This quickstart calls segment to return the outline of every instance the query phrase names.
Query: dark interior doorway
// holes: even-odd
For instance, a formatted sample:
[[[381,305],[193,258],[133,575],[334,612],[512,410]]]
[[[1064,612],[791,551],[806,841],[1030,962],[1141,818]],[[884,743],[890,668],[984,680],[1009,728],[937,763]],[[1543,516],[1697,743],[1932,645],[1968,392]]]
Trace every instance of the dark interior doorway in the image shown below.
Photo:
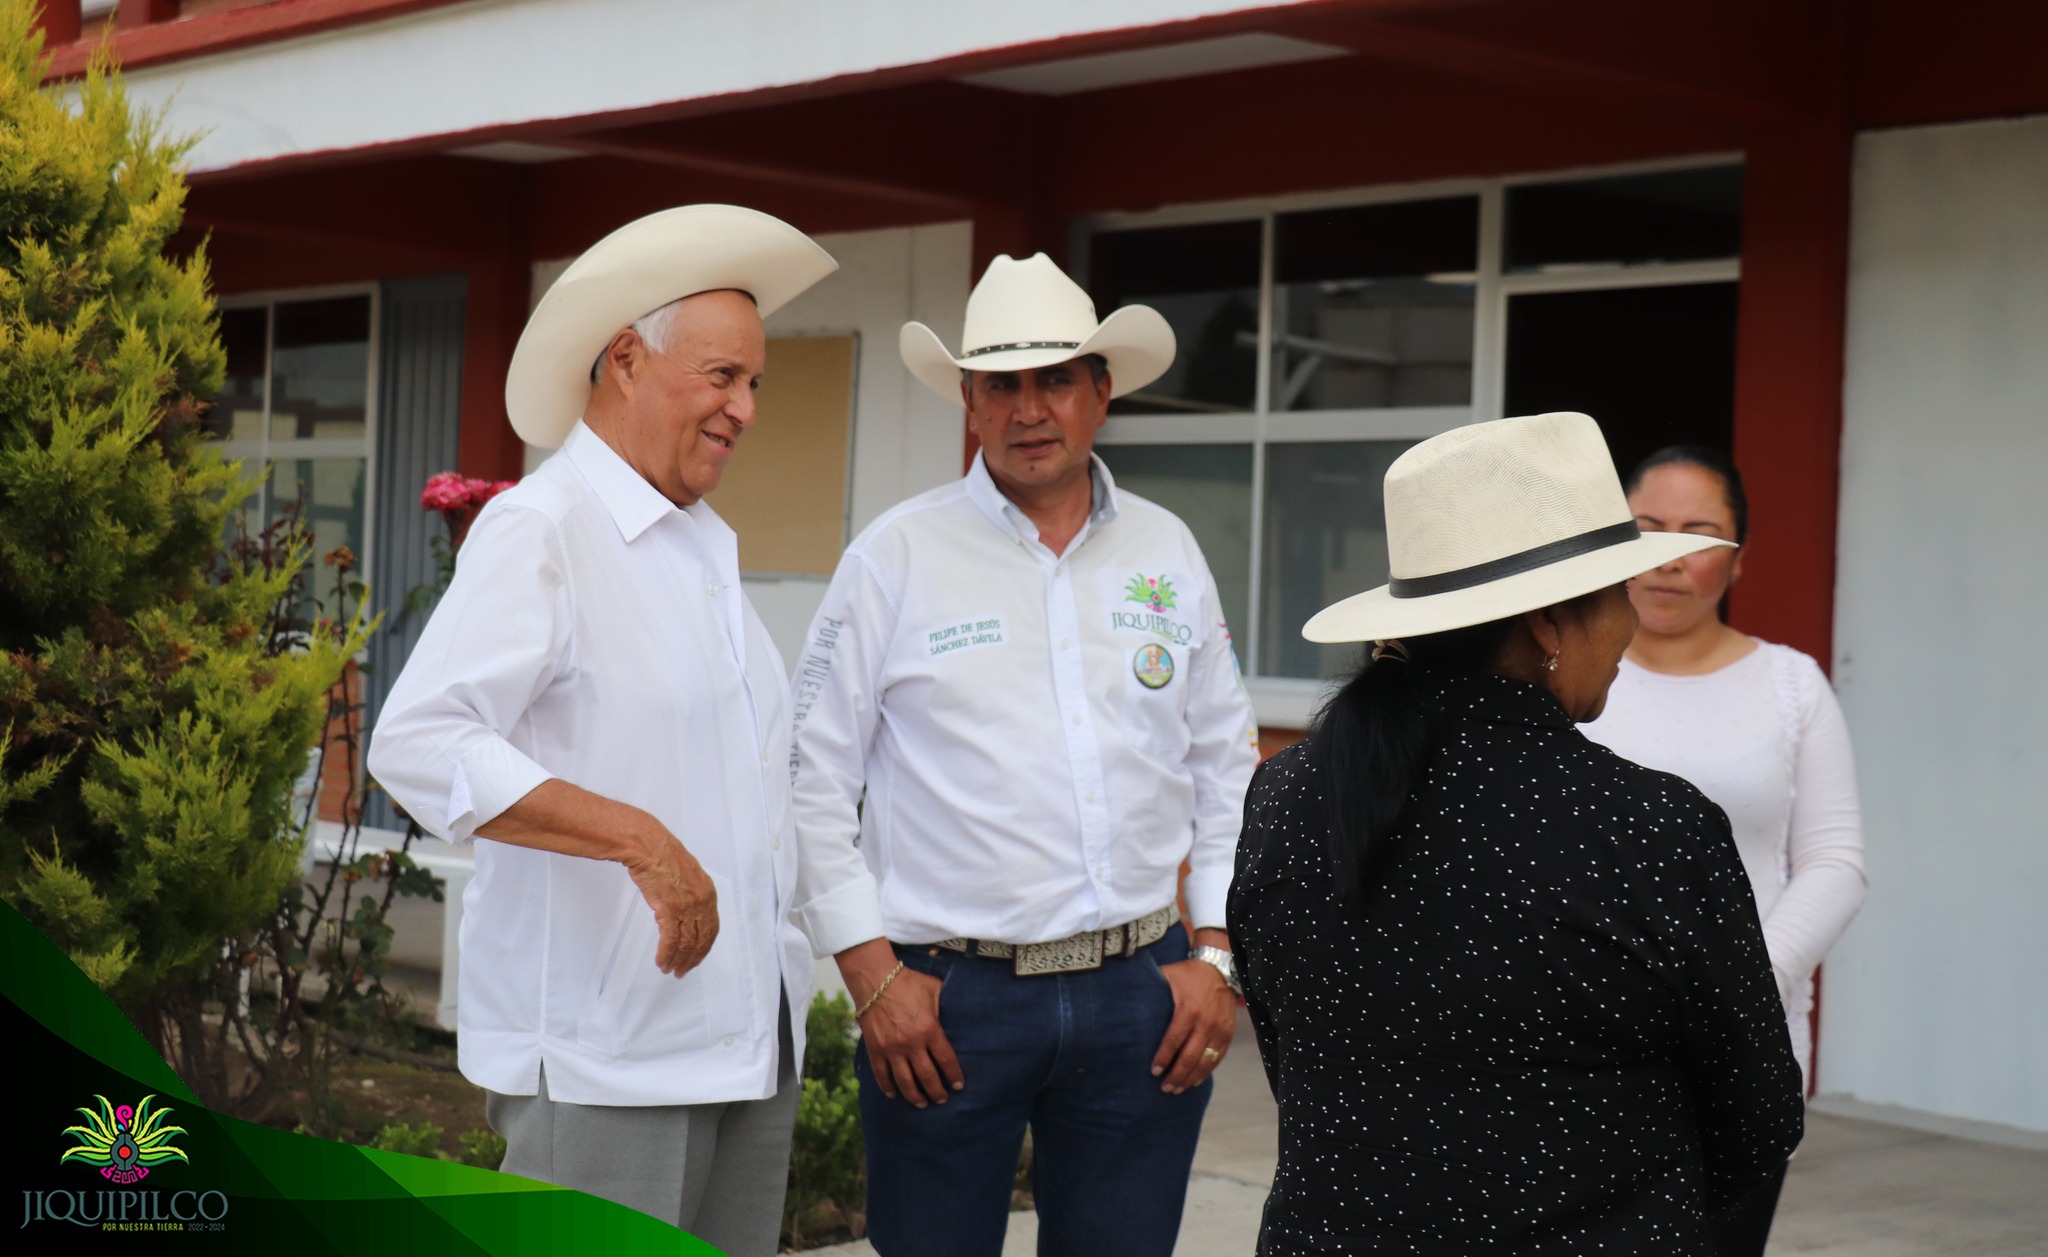
[[[1726,451],[1731,446],[1738,284],[1731,282],[1515,295],[1508,302],[1505,412],[1514,416],[1565,410],[1586,412],[1599,422],[1623,477],[1647,453],[1673,443],[1707,444]]]

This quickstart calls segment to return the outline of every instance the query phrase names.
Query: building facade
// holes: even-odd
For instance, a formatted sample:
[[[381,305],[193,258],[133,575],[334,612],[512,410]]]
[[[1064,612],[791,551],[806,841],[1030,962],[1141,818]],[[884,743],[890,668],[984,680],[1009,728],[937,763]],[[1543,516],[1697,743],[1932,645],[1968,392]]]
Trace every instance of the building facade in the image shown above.
[[[2048,446],[2048,10],[2017,0],[1746,0],[1687,7],[1594,0],[1051,0],[1028,6],[929,0],[86,0],[48,0],[53,79],[77,74],[107,20],[133,96],[196,139],[187,235],[209,249],[232,364],[215,425],[228,450],[273,467],[256,511],[298,496],[326,547],[355,545],[389,611],[370,697],[412,640],[402,596],[432,573],[418,486],[437,469],[504,479],[533,463],[503,418],[502,375],[527,312],[566,260],[624,221],[677,202],[730,201],[776,213],[821,238],[844,269],[775,317],[763,423],[714,503],[739,524],[750,593],[792,657],[840,544],[893,502],[958,474],[969,452],[960,413],[914,386],[895,358],[896,327],[914,317],[955,339],[967,288],[995,254],[1052,253],[1108,307],[1142,300],[1168,315],[1183,349],[1169,376],[1116,406],[1099,448],[1121,481],[1183,513],[1215,568],[1268,741],[1291,738],[1346,657],[1298,639],[1309,611],[1385,578],[1378,477],[1409,443],[1465,422],[1555,408],[1598,417],[1621,464],[1675,439],[1731,445],[1750,482],[1755,538],[1730,613],[1741,628],[1810,652],[1832,670],[1860,750],[1872,888],[1867,908],[1824,971],[1820,1091],[1949,1118],[2048,1132],[2047,843],[2023,785],[2048,768],[2048,671],[2030,650],[2045,598],[2027,510]]]

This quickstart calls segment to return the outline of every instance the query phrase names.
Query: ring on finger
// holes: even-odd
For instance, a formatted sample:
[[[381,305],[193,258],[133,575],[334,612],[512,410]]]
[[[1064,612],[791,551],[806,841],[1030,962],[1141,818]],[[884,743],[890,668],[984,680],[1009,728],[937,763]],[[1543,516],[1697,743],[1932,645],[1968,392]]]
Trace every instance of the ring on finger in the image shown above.
[[[1201,1058],[1205,1065],[1213,1066],[1221,1059],[1222,1053],[1212,1046],[1204,1048]]]

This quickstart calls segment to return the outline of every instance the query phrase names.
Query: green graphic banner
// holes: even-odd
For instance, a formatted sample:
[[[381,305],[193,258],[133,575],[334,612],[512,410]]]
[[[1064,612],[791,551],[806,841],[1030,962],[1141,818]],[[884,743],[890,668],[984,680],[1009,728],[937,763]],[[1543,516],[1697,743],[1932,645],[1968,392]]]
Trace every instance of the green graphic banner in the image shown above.
[[[74,964],[10,906],[0,902],[0,1035],[9,1059],[5,1116],[17,1215],[0,1224],[9,1254],[151,1252],[164,1245],[213,1253],[316,1255],[648,1254],[717,1257],[716,1249],[646,1215],[585,1194],[489,1170],[341,1144],[266,1127],[205,1110],[130,1022]]]

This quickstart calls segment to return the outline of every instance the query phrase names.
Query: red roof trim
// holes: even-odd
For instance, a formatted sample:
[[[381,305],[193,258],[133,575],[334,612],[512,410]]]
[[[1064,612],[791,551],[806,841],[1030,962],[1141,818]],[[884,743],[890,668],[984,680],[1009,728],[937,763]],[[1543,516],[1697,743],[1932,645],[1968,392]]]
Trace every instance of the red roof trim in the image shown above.
[[[464,0],[278,0],[270,4],[211,12],[184,19],[115,30],[112,43],[119,62],[127,70],[388,19],[431,8],[442,7]],[[103,34],[101,28],[84,28],[78,41],[52,49],[45,80],[63,80],[82,75]]]
[[[1353,11],[1404,12],[1458,4],[1462,0],[1266,0],[1233,10],[1153,24],[1070,33],[1041,40],[969,50],[927,61],[884,66],[805,81],[572,116],[489,124],[459,131],[425,134],[344,148],[296,152],[188,175],[194,181],[226,181],[339,163],[392,158],[502,140],[573,145],[574,138],[613,127],[709,115],[737,108],[792,102],[955,77],[972,72],[1071,56],[1089,55],[1245,31],[1269,29],[1285,33],[1284,19],[1304,14]],[[295,0],[306,5],[328,0]]]

